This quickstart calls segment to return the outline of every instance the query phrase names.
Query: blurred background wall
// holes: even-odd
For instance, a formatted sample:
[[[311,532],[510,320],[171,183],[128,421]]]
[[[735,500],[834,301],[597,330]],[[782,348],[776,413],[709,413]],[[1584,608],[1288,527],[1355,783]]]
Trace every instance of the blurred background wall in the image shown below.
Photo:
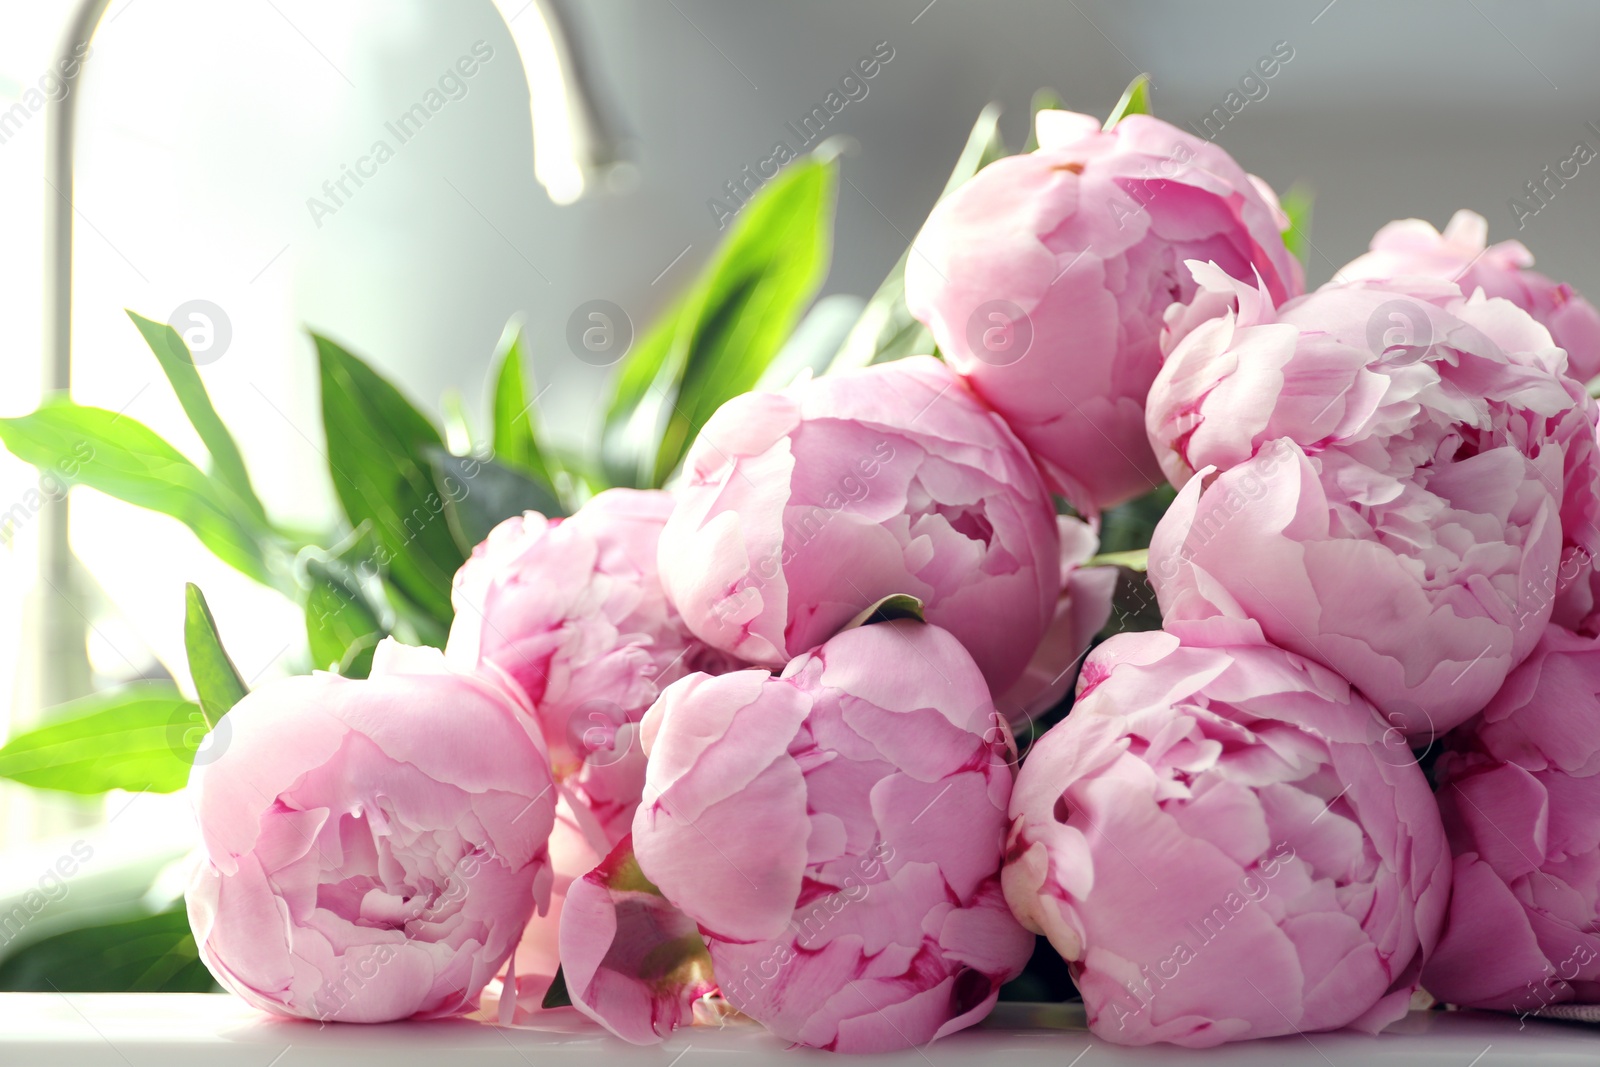
[[[481,415],[484,369],[507,317],[527,318],[546,421],[571,440],[591,430],[606,375],[568,350],[565,325],[576,307],[595,298],[618,303],[641,330],[715,248],[723,184],[767,157],[863,57],[891,55],[825,131],[849,137],[829,292],[868,295],[916,232],[980,108],[999,100],[1010,146],[1024,140],[1030,94],[1049,85],[1073,107],[1103,115],[1137,72],[1152,73],[1157,115],[1197,127],[1268,53],[1290,56],[1215,139],[1279,190],[1304,179],[1317,190],[1310,281],[1323,282],[1388,219],[1416,215],[1441,225],[1462,205],[1489,217],[1491,239],[1522,238],[1546,272],[1599,295],[1600,162],[1584,168],[1521,226],[1507,203],[1584,141],[1600,150],[1600,4],[1498,0],[1167,2],[1163,0],[587,0],[562,6],[596,96],[633,167],[620,187],[559,208],[533,180],[528,90],[504,25],[488,0],[114,0],[81,82],[74,388],[80,401],[128,412],[184,447],[197,445],[123,307],[160,319],[191,299],[215,303],[232,326],[229,347],[203,371],[224,417],[236,430],[268,508],[289,520],[322,525],[330,516],[308,326],[330,333],[376,363],[430,409],[453,388]],[[177,523],[79,491],[72,540],[99,585],[91,652],[102,682],[181,668],[181,582],[201,581],[247,677],[280,671],[302,630],[297,609],[213,562]],[[38,399],[43,115],[0,127],[0,414],[30,411]],[[46,69],[67,7],[58,0],[0,0],[0,113],[25,100]],[[34,550],[25,527],[2,549],[0,649],[14,649]],[[387,128],[476,47],[481,61],[462,91],[401,145]],[[323,183],[335,182],[384,138],[395,153],[334,205]],[[16,500],[34,481],[30,469],[0,457],[0,501]],[[22,817],[0,828],[0,843],[29,833]],[[11,664],[0,651],[0,693],[10,694]]]

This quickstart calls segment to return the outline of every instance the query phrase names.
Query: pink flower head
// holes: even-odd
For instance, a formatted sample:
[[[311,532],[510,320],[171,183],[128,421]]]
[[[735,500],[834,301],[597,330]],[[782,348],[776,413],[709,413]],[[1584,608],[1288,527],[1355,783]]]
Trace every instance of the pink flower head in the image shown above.
[[[1551,332],[1554,344],[1568,352],[1568,374],[1583,383],[1600,373],[1600,311],[1565,283],[1558,283],[1532,269],[1533,255],[1515,239],[1487,247],[1487,220],[1473,211],[1460,210],[1452,217],[1442,234],[1420,219],[1397,220],[1382,227],[1371,241],[1370,251],[1341,268],[1335,276],[1342,281],[1397,279],[1415,275],[1457,282],[1465,295],[1481,287],[1487,296],[1505,298],[1528,313]]]
[[[556,780],[598,855],[604,855],[628,830],[643,781],[643,754],[637,740],[637,724],[665,684],[695,669],[719,671],[730,665],[727,658],[706,648],[689,633],[663,591],[656,569],[658,539],[674,505],[667,492],[612,489],[595,496],[571,518],[552,521],[534,512],[502,521],[456,574],[453,597],[456,613],[446,650],[451,659],[467,668],[490,662],[511,676],[526,693],[548,745]]]
[[[1159,336],[1168,305],[1189,301],[1196,287],[1182,263],[1189,258],[1208,259],[1239,279],[1261,278],[1277,303],[1303,291],[1302,272],[1280,237],[1288,225],[1270,188],[1244,171],[1223,149],[1147,115],[1129,115],[1108,132],[1091,116],[1044,110],[1037,115],[1038,151],[996,160],[934,207],[906,266],[906,301],[911,313],[929,326],[942,352],[1044,462],[1065,493],[1086,510],[1117,504],[1158,484],[1161,476],[1143,432],[1144,397],[1161,364]]]
[[[447,670],[439,652],[383,642],[367,681],[320,673],[273,683],[240,700],[216,728],[215,759],[194,767],[188,788],[202,838],[202,856],[187,893],[189,919],[203,959],[217,980],[258,1008],[282,1015],[333,1021],[372,1022],[449,1016],[474,1009],[480,992],[510,955],[531,913],[549,900],[550,873],[547,850],[555,803],[544,747],[512,687],[490,673],[472,677]]]
[[[707,423],[688,457],[678,503],[660,538],[661,579],[690,629],[703,640],[745,660],[775,669],[826,640],[860,613],[893,593],[921,599],[927,620],[951,631],[971,653],[994,691],[1003,692],[1022,674],[1054,614],[1060,583],[1059,541],[1052,502],[1036,468],[1000,418],[981,404],[954,373],[931,357],[916,357],[800,383],[787,391],[747,393],[724,404]]]
[[[1444,933],[1422,976],[1425,987],[1438,998],[1452,1003],[1538,1016],[1550,1003],[1600,1004],[1600,642],[1550,627],[1531,656],[1515,670],[1481,715],[1453,733],[1438,763],[1439,802],[1455,860],[1455,886]]]
[[[667,599],[657,574],[657,542],[674,504],[666,492],[611,489],[592,497],[572,518],[552,520],[533,512],[501,522],[456,574],[453,598],[457,613],[449,637],[448,656],[465,669],[488,663],[510,675],[525,693],[549,748],[559,798],[550,849],[555,874],[550,911],[531,920],[513,966],[518,1019],[537,1008],[557,969],[559,917],[569,888],[627,835],[644,781],[644,758],[637,725],[663,685],[695,669],[718,673],[733,666],[731,659],[695,640]]]
[[[1015,749],[974,664],[953,636],[931,625],[899,620],[848,630],[790,663],[779,678],[762,671],[690,676],[670,686],[646,717],[643,734],[650,757],[646,798],[635,819],[633,841],[639,867],[669,900],[697,923],[707,942],[720,991],[732,1005],[787,1041],[845,1053],[909,1048],[970,1025],[988,1014],[1001,984],[1020,973],[1033,944],[1006,909],[998,880]]]
[[[1243,1039],[1354,1026],[1374,1032],[1402,1016],[1441,924],[1449,893],[1450,858],[1428,783],[1405,747],[1385,744],[1386,729],[1369,704],[1333,673],[1268,644],[1210,647],[1150,631],[1115,635],[1088,657],[1071,714],[1034,745],[1017,779],[1003,885],[1013,911],[1029,928],[1044,933],[1068,962],[1097,1037],[1123,1044],[1165,1042],[1198,1047]],[[1246,636],[1245,628],[1193,628],[1192,640]]]
[[[1231,310],[1190,330],[1172,350],[1149,394],[1148,429],[1168,476],[1184,489],[1152,538],[1151,575],[1167,619],[1231,616],[1258,619],[1270,641],[1339,671],[1408,735],[1426,740],[1477,712],[1534,645],[1577,558],[1591,559],[1600,538],[1594,401],[1561,371],[1562,356],[1543,327],[1506,300],[1462,296],[1450,283],[1418,279],[1406,287],[1328,286],[1276,309],[1263,293],[1196,263],[1206,294],[1231,293]],[[1190,481],[1200,467],[1222,472]]]
[[[631,840],[625,837],[609,856],[573,885],[561,924],[561,954],[564,979],[575,1008],[634,1044],[656,1044],[678,1027],[694,1021],[696,1000],[717,993],[709,953],[694,921],[673,906],[643,874],[632,851]]]

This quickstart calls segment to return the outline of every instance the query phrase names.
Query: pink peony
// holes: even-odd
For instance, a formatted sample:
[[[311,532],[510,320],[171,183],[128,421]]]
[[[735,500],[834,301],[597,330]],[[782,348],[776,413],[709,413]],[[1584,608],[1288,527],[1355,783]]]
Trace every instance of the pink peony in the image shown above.
[[[1021,676],[1054,614],[1060,582],[1059,541],[1051,499],[1035,466],[1000,418],[981,404],[954,373],[932,358],[916,357],[798,384],[787,391],[747,393],[724,404],[705,426],[689,455],[678,505],[660,537],[661,580],[691,630],[707,642],[750,662],[775,669],[824,641],[885,596],[908,593],[922,600],[927,620],[949,629],[971,653],[994,691],[1003,692]]]
[[[1227,292],[1234,307],[1194,329],[1174,347],[1149,394],[1148,429],[1164,468],[1183,491],[1152,538],[1151,577],[1168,620],[1223,615],[1257,619],[1272,642],[1338,670],[1402,730],[1420,740],[1453,727],[1480,709],[1537,640],[1576,558],[1588,558],[1599,544],[1595,407],[1580,385],[1561,374],[1562,356],[1544,328],[1506,300],[1464,297],[1449,283],[1420,279],[1405,289],[1332,285],[1275,309],[1264,293],[1196,264],[1207,300]],[[1223,473],[1191,481],[1194,471],[1210,466]]]
[[[1333,673],[1267,644],[1209,647],[1153,632],[1114,636],[1088,657],[1072,713],[1034,745],[1017,779],[1003,884],[1013,911],[1029,928],[1044,933],[1069,964],[1096,1036],[1125,1045],[1165,1041],[1188,1046],[1353,1026],[1374,1032],[1403,1015],[1444,916],[1449,892],[1450,858],[1428,783],[1406,749],[1383,744],[1387,730],[1370,705]],[[1249,636],[1247,627],[1191,627],[1190,640]]]
[[[544,747],[513,689],[491,672],[474,677],[448,671],[439,652],[383,642],[367,681],[322,673],[280,681],[250,694],[230,711],[217,729],[219,756],[194,768],[188,787],[202,837],[202,858],[187,893],[190,923],[202,957],[217,980],[258,1008],[292,1017],[359,1022],[442,1017],[473,1010],[480,992],[510,955],[531,913],[549,899],[548,844],[555,803]]]
[[[644,753],[638,742],[638,724],[663,685],[695,669],[718,673],[733,663],[693,637],[667,599],[656,572],[657,542],[674,504],[667,492],[611,489],[595,496],[571,518],[551,520],[532,512],[501,522],[457,573],[453,598],[457,612],[446,653],[465,670],[489,662],[510,675],[526,694],[549,748],[559,800],[551,843],[554,883],[550,914],[533,919],[515,961],[519,1009],[535,1009],[556,971],[559,915],[569,885],[592,868],[628,832],[644,781]]]
[[[1600,1004],[1600,642],[1550,627],[1532,655],[1508,677],[1502,689],[1479,716],[1452,734],[1437,767],[1440,806],[1455,859],[1455,887],[1444,933],[1422,976],[1425,987],[1438,998],[1452,1003],[1536,1015],[1551,1003]]]
[[[641,872],[627,837],[610,854],[572,887],[561,925],[561,953],[564,979],[574,1007],[634,1044],[656,1044],[678,1027],[694,1022],[696,1001],[717,993],[707,946],[694,921],[675,908]]]
[[[643,779],[643,756],[637,743],[637,723],[665,684],[693,670],[723,671],[732,663],[693,638],[667,599],[656,571],[658,538],[674,507],[667,492],[612,489],[595,496],[571,518],[553,521],[533,512],[503,521],[456,574],[453,598],[457,613],[446,650],[452,661],[467,667],[490,661],[517,681],[532,704],[549,747],[556,781],[575,800],[601,856],[627,832]]]
[[[1303,291],[1300,264],[1286,251],[1280,234],[1288,225],[1270,188],[1247,173],[1221,148],[1149,116],[1131,115],[1106,132],[1092,116],[1045,110],[1037,115],[1038,152],[997,160],[934,207],[906,266],[906,300],[911,313],[930,327],[941,351],[1041,459],[1069,497],[1087,510],[1112,505],[1140,494],[1162,480],[1143,430],[1143,400],[1162,362],[1158,341],[1166,308],[1191,297],[1196,287],[1182,264],[1188,259],[1212,260],[1238,278],[1261,277],[1277,303]]]
[[[1370,251],[1340,269],[1335,276],[1341,281],[1394,279],[1409,276],[1423,276],[1456,282],[1466,295],[1481,287],[1487,296],[1507,299],[1530,314],[1550,331],[1555,344],[1568,352],[1568,374],[1583,383],[1600,373],[1600,311],[1566,284],[1556,282],[1530,268],[1535,260],[1527,248],[1515,240],[1487,246],[1487,220],[1473,211],[1456,211],[1442,234],[1420,219],[1397,220],[1382,227],[1371,241]]]
[[[848,630],[790,663],[779,678],[760,671],[689,677],[668,688],[643,722],[650,774],[632,837],[638,865],[666,898],[697,922],[709,946],[719,989],[729,1003],[787,1041],[847,1053],[914,1047],[972,1024],[987,1015],[1002,983],[1019,974],[1034,944],[1006,909],[998,880],[1014,749],[973,661],[950,633],[905,619]]]

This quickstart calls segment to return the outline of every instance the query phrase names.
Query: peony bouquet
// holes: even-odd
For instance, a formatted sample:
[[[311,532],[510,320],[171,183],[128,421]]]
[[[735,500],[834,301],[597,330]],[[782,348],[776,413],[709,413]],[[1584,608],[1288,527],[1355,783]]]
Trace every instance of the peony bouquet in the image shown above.
[[[246,687],[193,586],[185,631],[195,697],[147,688],[62,718],[89,746],[111,712],[167,726],[173,760],[153,768],[105,741],[95,782],[53,765],[29,736],[0,749],[0,772],[51,788],[187,787],[200,832],[185,899],[191,951],[222,985],[267,1012],[329,1022],[438,1018],[490,1008],[508,1025],[571,1009],[634,1044],[740,1014],[791,1044],[852,1053],[915,1047],[976,1023],[1039,961],[1065,961],[1093,1033],[1114,1043],[1198,1045],[1349,1027],[1376,1033],[1414,1009],[1447,1003],[1536,1016],[1560,1004],[1600,1004],[1600,447],[1588,379],[1600,373],[1600,313],[1463,210],[1440,232],[1415,218],[1390,224],[1324,287],[1305,290],[1305,196],[1280,197],[1216,145],[1159,120],[1137,81],[1109,119],[1040,109],[1033,151],[1007,156],[986,117],[908,254],[838,347],[784,348],[823,273],[836,160],[799,159],[753,198],[700,279],[623,360],[596,456],[552,448],[533,417],[520,331],[508,330],[495,380],[492,435],[442,434],[360,359],[318,337],[331,474],[347,523],[333,538],[306,538],[271,523],[175,332],[136,316],[212,456],[203,470],[141,426],[61,399],[0,427],[6,446],[43,467],[82,437],[70,478],[183,520],[216,554],[305,604],[310,674]]]

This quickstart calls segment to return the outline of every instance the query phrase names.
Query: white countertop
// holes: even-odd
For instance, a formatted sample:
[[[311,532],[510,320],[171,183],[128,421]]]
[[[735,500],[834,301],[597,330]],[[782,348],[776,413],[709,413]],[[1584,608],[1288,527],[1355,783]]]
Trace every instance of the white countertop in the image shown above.
[[[550,1067],[609,1064],[691,1067],[740,1063],[872,1063],[888,1067],[938,1067],[995,1062],[1022,1067],[1115,1067],[1150,1064],[1362,1067],[1491,1067],[1514,1064],[1593,1066],[1600,1062],[1600,1027],[1532,1019],[1520,1032],[1516,1018],[1484,1013],[1415,1013],[1379,1037],[1350,1033],[1318,1034],[1191,1050],[1166,1046],[1132,1049],[1099,1042],[1084,1030],[1081,1006],[1001,1004],[986,1023],[919,1050],[872,1057],[847,1057],[792,1050],[750,1023],[678,1031],[663,1047],[635,1048],[610,1037],[570,1009],[554,1013],[542,1029],[500,1027],[469,1019],[371,1026],[303,1023],[273,1019],[224,994],[0,994],[0,1067],[310,1067],[352,1064],[452,1067],[456,1064]]]

